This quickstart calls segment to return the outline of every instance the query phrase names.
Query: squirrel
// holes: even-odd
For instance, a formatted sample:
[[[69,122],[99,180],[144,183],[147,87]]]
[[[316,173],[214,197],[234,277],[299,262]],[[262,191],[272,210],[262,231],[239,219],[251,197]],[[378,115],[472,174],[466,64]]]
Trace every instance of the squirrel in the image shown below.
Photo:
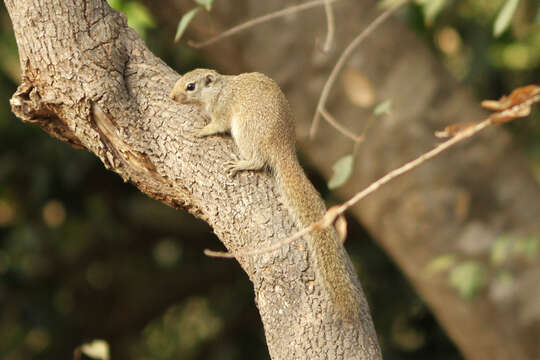
[[[223,75],[213,70],[205,69],[196,69],[183,75],[176,83],[170,94],[171,99],[184,104],[197,104],[210,116],[210,123],[194,133],[198,138],[221,133],[230,133],[239,151],[241,159],[224,164],[231,176],[241,171],[270,168],[278,184],[281,196],[298,229],[302,229],[318,221],[324,216],[326,209],[324,202],[305,174],[296,156],[295,141],[295,123],[290,105],[277,83],[262,73],[245,73],[237,75]],[[314,257],[316,274],[321,278],[331,297],[331,302],[342,320],[349,322],[359,318],[359,291],[350,278],[350,264],[334,229],[330,227],[322,230],[315,230],[307,235],[308,252]]]

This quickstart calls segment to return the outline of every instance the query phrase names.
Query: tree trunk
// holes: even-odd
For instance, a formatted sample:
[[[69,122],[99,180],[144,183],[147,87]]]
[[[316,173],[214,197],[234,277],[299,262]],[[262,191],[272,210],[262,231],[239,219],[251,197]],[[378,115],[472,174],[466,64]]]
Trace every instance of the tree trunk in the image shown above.
[[[5,0],[14,28],[19,50],[23,81],[11,101],[13,112],[24,121],[36,124],[49,133],[79,148],[86,148],[100,158],[105,166],[136,186],[147,195],[177,208],[182,208],[208,222],[229,250],[238,251],[263,247],[288,237],[295,229],[280,201],[275,184],[269,174],[244,173],[233,179],[228,177],[223,166],[235,151],[231,139],[214,137],[198,139],[191,136],[193,129],[203,127],[205,119],[195,107],[175,104],[168,95],[178,75],[152,54],[134,31],[127,27],[125,16],[111,9],[104,0]],[[380,351],[366,302],[360,301],[361,322],[345,327],[329,310],[329,295],[315,276],[314,265],[302,240],[270,253],[238,259],[254,285],[256,300],[264,326],[268,346],[272,359],[381,359]]]
[[[540,270],[538,261],[512,264],[509,268],[514,278],[509,290],[501,297],[496,275],[498,268],[490,268],[489,256],[496,239],[509,234],[531,234],[538,237],[540,230],[540,190],[522,156],[511,142],[511,138],[503,129],[492,129],[388,185],[363,201],[351,211],[361,221],[404,271],[467,358],[472,360],[511,359],[540,359],[540,310],[537,286]],[[388,22],[374,32],[349,61],[346,69],[362,73],[373,87],[377,101],[392,99],[392,116],[375,121],[360,149],[353,178],[337,193],[346,198],[392,169],[430,149],[438,142],[433,132],[455,122],[481,120],[486,116],[475,99],[454,81],[420,40],[396,20]],[[298,120],[297,135],[306,158],[328,178],[333,162],[351,151],[352,145],[331,127],[322,125],[314,142],[307,139],[308,130],[322,86],[341,51],[379,12],[374,1],[341,1],[335,4],[337,30],[333,50],[328,56],[319,52],[314,39],[323,40],[326,28],[323,8],[292,15],[257,26],[213,45],[203,50],[221,71],[232,73],[257,70],[276,78],[290,99]],[[486,288],[471,301],[464,300],[449,288],[446,272],[434,275],[426,271],[426,266],[440,255],[457,254],[459,259],[478,261],[487,268],[490,277]],[[217,33],[241,22],[290,5],[289,1],[240,0],[233,2],[217,2],[211,14],[212,27]],[[343,125],[360,133],[372,112],[354,106],[348,99],[342,82],[338,80],[326,107]],[[201,16],[191,28],[190,36],[203,41],[209,37],[207,20]],[[188,6],[167,12],[175,23]]]

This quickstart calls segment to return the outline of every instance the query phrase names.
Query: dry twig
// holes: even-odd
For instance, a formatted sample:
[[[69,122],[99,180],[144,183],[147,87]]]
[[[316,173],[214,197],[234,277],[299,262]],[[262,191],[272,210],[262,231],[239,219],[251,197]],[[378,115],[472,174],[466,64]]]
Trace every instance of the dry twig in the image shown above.
[[[394,12],[404,4],[410,0],[402,0],[385,11],[369,24],[346,48],[338,60],[324,86],[318,102],[310,131],[310,137],[314,139],[318,126],[321,112],[325,105],[331,89],[337,77],[337,76],[352,53],[362,42],[369,35],[383,22]]]
[[[327,53],[330,51],[335,31],[335,20],[333,10],[331,3],[331,0],[325,0],[325,10],[327,21],[327,34],[325,42],[322,49],[323,52]]]
[[[198,48],[204,47],[214,43],[222,39],[233,35],[253,26],[269,21],[273,19],[319,6],[325,4],[330,4],[341,0],[315,0],[308,2],[293,6],[255,18],[225,31],[214,37],[204,41],[200,42],[188,41],[188,45]]]
[[[269,247],[233,253],[220,252],[205,250],[205,254],[209,256],[230,258],[234,257],[256,255],[271,252],[291,243],[310,232],[323,229],[335,223],[336,219],[347,210],[388,182],[412,170],[460,142],[473,136],[491,125],[508,122],[529,115],[533,105],[540,102],[540,86],[534,85],[528,85],[514,90],[508,97],[504,96],[499,101],[485,101],[481,104],[488,109],[499,109],[500,111],[493,113],[486,119],[478,123],[460,127],[449,126],[443,132],[437,132],[439,137],[446,132],[451,138],[413,160],[391,171],[356,194],[343,204],[330,207],[321,220],[301,230],[284,240],[276,243]],[[453,134],[450,128],[459,130]]]
[[[346,137],[350,138],[352,140],[356,143],[359,143],[363,141],[364,137],[364,135],[357,135],[353,132],[347,129],[333,118],[327,111],[324,107],[322,110],[321,108],[321,114],[329,123]]]

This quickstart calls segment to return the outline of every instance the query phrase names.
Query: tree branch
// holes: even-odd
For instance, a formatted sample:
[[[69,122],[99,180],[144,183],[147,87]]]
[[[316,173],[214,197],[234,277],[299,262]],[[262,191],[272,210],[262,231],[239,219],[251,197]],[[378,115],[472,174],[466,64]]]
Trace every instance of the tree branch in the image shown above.
[[[491,128],[469,141],[364,199],[361,205],[350,209],[349,214],[361,222],[406,275],[467,359],[481,360],[494,358],[520,360],[540,358],[538,317],[532,318],[526,310],[535,308],[535,297],[527,295],[527,287],[517,287],[531,280],[539,261],[511,269],[515,285],[504,299],[494,296],[497,284],[494,277],[472,301],[464,300],[448,285],[448,273],[426,276],[426,264],[449,253],[458,253],[460,258],[481,261],[489,268],[490,247],[501,237],[510,234],[539,234],[540,190],[519,147],[504,130]],[[348,183],[334,192],[342,198],[350,198],[362,187],[437,143],[433,132],[455,122],[485,118],[472,94],[451,77],[425,43],[399,21],[390,19],[377,29],[376,35],[363,42],[362,51],[355,51],[346,66],[364,74],[373,87],[374,94],[377,100],[392,99],[392,115],[381,121],[373,121],[356,157],[356,169]],[[278,79],[290,100],[298,120],[299,148],[304,151],[307,160],[325,176],[329,178],[334,161],[350,151],[350,141],[345,141],[325,122],[321,122],[316,141],[308,141],[309,126],[321,87],[337,60],[332,53],[322,61],[311,40],[320,32],[320,16],[297,17],[284,32],[281,24],[268,23],[264,28],[253,27],[248,35],[233,39],[225,46],[206,49],[207,59],[211,64],[216,58],[222,70],[262,71]],[[336,49],[344,48],[375,18],[376,0],[344,2],[334,7],[336,20]],[[336,86],[330,93],[326,107],[342,125],[359,134],[373,112],[353,105],[340,86]],[[225,29],[261,11],[258,0],[239,0],[235,5],[248,11],[241,14],[231,13],[229,6],[216,3],[212,20]],[[255,51],[263,38],[270,51],[259,54]],[[204,28],[193,28],[193,37],[202,37]],[[475,254],[468,253],[470,241],[474,243]],[[482,239],[482,248],[477,248],[476,239]],[[281,6],[287,6],[287,1],[281,0]]]
[[[296,231],[281,203],[274,182],[268,173],[243,173],[234,179],[228,178],[222,166],[235,150],[230,139],[218,137],[198,139],[191,136],[192,131],[203,126],[206,119],[193,107],[174,103],[167,95],[179,76],[150,52],[134,31],[127,26],[125,16],[113,10],[102,0],[49,0],[46,7],[38,0],[5,0],[15,30],[23,76],[21,85],[11,100],[13,112],[24,121],[36,124],[52,135],[77,147],[84,147],[99,157],[105,166],[136,186],[147,195],[177,208],[182,208],[209,223],[228,249],[234,252],[247,248],[266,247]],[[238,260],[254,284],[256,300],[265,329],[268,346],[273,359],[327,359],[331,353],[335,358],[380,359],[380,352],[366,302],[358,303],[363,320],[352,327],[345,327],[330,310],[330,297],[315,275],[313,260],[306,251],[305,243],[301,240],[297,245],[284,248],[273,254]],[[351,281],[356,282],[355,274],[350,272]]]

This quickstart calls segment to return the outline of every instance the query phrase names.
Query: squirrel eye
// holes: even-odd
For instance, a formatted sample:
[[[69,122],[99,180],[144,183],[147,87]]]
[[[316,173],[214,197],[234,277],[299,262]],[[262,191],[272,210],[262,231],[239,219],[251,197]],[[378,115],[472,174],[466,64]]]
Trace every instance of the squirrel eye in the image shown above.
[[[186,86],[186,90],[188,91],[192,91],[195,90],[195,83],[191,82],[192,83],[188,83]]]

